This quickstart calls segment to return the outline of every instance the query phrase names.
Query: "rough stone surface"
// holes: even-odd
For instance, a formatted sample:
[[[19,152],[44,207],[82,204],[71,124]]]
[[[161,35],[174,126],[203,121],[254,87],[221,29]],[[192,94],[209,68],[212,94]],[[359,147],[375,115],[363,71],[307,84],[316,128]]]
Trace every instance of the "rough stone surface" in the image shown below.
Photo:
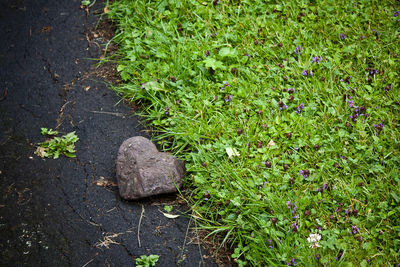
[[[154,144],[146,138],[141,136],[135,136],[124,141],[119,150],[117,160],[116,175],[120,194],[122,198],[129,200],[133,200],[155,195],[170,193],[175,193],[182,185],[185,172],[184,162],[167,153],[159,152]]]

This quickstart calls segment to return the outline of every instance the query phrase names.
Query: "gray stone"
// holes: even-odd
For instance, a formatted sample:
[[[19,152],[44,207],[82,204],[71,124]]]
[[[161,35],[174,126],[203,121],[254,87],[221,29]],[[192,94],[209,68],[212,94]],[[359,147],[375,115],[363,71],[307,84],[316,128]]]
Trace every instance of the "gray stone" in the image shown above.
[[[167,153],[159,152],[154,144],[149,140],[141,136],[135,136],[124,141],[119,149],[116,166],[116,174],[120,195],[123,199],[132,200],[165,193],[177,193],[177,188],[181,188],[185,174],[185,166],[183,161]]]

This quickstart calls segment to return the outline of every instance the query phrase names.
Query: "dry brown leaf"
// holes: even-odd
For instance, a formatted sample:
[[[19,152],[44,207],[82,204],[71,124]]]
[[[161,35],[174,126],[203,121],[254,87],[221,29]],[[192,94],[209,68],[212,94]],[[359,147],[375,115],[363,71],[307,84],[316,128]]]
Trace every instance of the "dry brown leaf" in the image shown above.
[[[104,12],[105,14],[109,13],[110,10],[109,10],[107,6],[104,8]]]
[[[35,152],[36,155],[42,158],[44,158],[46,155],[46,149],[42,147],[39,146],[39,148],[38,146]]]
[[[87,91],[91,88],[91,86],[88,86],[84,87],[84,90]]]
[[[114,182],[107,180],[103,177],[101,175],[100,179],[96,180],[95,182],[97,186],[105,187],[108,186],[116,186],[118,185]]]
[[[40,31],[41,33],[48,32],[52,30],[52,26],[46,26],[42,27],[42,29]]]

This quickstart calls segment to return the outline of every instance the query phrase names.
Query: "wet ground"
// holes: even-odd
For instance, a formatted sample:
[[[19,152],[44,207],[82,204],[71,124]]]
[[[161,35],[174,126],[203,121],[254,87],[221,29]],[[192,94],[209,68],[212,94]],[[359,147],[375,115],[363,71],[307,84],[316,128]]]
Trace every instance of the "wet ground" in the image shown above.
[[[119,99],[100,78],[90,76],[93,61],[87,59],[100,57],[99,45],[94,41],[88,41],[88,34],[100,16],[88,14],[80,8],[80,1],[74,0],[1,0],[0,5],[0,227],[0,266],[134,266],[134,259],[142,255],[156,254],[160,256],[157,266],[214,266],[188,229],[189,219],[184,216],[174,219],[167,219],[160,211],[166,203],[175,205],[174,211],[185,209],[175,196],[154,197],[140,202],[127,202],[120,199],[115,178],[115,160],[119,146],[127,138],[137,135],[145,135],[142,126],[129,106],[118,103]],[[40,127],[57,128],[60,133],[75,131],[80,139],[76,144],[77,158],[42,159],[34,154],[36,144],[45,140],[40,133]],[[97,3],[90,11],[101,10],[101,3]]]

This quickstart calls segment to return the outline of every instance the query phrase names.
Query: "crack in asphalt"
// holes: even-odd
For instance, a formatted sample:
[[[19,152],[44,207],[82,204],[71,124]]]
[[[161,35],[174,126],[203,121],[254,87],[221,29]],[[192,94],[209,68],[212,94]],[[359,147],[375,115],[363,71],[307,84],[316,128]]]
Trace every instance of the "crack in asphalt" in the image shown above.
[[[45,68],[49,73],[52,80],[56,83],[59,81],[59,77],[60,77],[54,70],[51,66],[50,62],[46,59],[47,58],[42,57],[42,61],[44,61],[46,65]]]

